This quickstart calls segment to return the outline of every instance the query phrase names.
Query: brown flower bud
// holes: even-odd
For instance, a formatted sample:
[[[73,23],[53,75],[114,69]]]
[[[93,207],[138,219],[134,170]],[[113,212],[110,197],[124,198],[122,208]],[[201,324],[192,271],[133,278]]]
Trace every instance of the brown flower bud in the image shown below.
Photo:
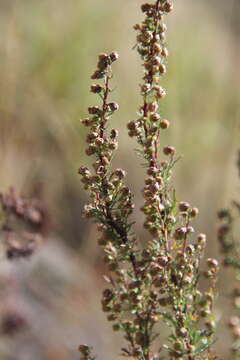
[[[119,179],[123,179],[126,175],[126,171],[125,171],[121,169],[116,169],[114,173]]]
[[[166,95],[166,90],[163,88],[157,85],[154,85],[153,88],[155,90],[156,96],[158,99],[161,99],[165,97]]]
[[[147,12],[151,10],[152,9],[152,5],[149,3],[144,3],[141,7],[142,12]]]
[[[197,238],[199,244],[201,245],[205,245],[206,243],[206,235],[202,233],[200,233]]]
[[[151,102],[153,103],[149,103],[148,107],[148,111],[150,112],[154,112],[153,113],[157,111],[158,107],[158,106],[157,102]]]
[[[94,74],[90,77],[94,80],[97,79],[102,79],[104,77],[104,73],[98,69],[93,73]]]
[[[153,46],[153,50],[156,54],[160,54],[162,52],[162,48],[161,47],[158,43],[154,43]]]
[[[186,227],[181,227],[177,229],[176,228],[174,235],[175,239],[178,240],[183,240],[185,238],[187,231]]]
[[[173,4],[169,1],[168,1],[164,4],[163,9],[164,11],[168,13],[172,11],[173,9]]]
[[[167,129],[169,127],[170,123],[168,120],[164,119],[162,121],[161,119],[160,125],[161,129]]]
[[[148,167],[147,174],[151,176],[152,175],[153,176],[157,174],[158,173],[158,169],[155,167],[150,167],[149,169]]]
[[[101,85],[97,84],[93,84],[92,86],[91,84],[91,92],[94,93],[100,93],[103,89]]]
[[[217,260],[212,258],[208,258],[207,261],[207,265],[211,268],[217,268],[218,266],[218,261]]]
[[[112,128],[111,133],[110,135],[111,139],[116,139],[118,136],[118,130],[114,129],[113,130]]]
[[[198,208],[195,207],[191,209],[190,212],[190,216],[192,217],[196,217],[199,213],[199,212]]]
[[[154,122],[159,120],[160,119],[160,115],[157,113],[153,113],[152,115],[151,113],[150,120]]]
[[[167,30],[167,26],[164,22],[163,24],[160,24],[159,27],[159,32],[161,33],[166,31]]]
[[[169,53],[167,48],[163,48],[161,52],[161,55],[166,58],[168,57]]]
[[[166,66],[164,64],[160,64],[159,68],[159,72],[162,74],[166,73]]]
[[[190,204],[187,202],[180,202],[179,205],[179,210],[182,211],[186,211],[190,208]]]
[[[101,112],[100,108],[97,106],[92,106],[88,108],[88,110],[89,114],[96,115],[96,114],[100,114]]]
[[[167,146],[163,148],[163,151],[165,155],[169,155],[172,156],[174,155],[176,151],[174,147],[172,146]]]
[[[109,110],[109,111],[113,112],[118,110],[119,109],[119,105],[115,102],[112,102],[107,105]]]
[[[143,93],[147,93],[151,88],[151,85],[148,83],[146,83],[141,86],[141,90]]]
[[[133,27],[134,30],[141,30],[141,28],[142,28],[140,24],[135,24]]]
[[[134,121],[132,121],[127,124],[127,128],[130,130],[135,130],[137,126],[136,122]]]
[[[118,60],[119,56],[119,54],[115,51],[113,51],[109,56],[112,62],[113,62],[117,60]]]

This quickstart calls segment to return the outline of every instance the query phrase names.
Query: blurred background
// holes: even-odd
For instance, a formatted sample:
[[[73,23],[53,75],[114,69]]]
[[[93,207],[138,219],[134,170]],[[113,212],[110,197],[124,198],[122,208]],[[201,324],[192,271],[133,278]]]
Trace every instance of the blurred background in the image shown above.
[[[144,172],[134,151],[135,142],[127,137],[126,122],[135,119],[140,100],[138,89],[141,67],[139,58],[133,50],[135,35],[132,25],[141,20],[140,0],[67,0],[0,0],[0,162],[1,166],[0,191],[5,191],[13,184],[20,193],[39,196],[48,209],[51,229],[41,250],[29,260],[10,263],[5,260],[3,254],[0,264],[0,322],[6,325],[15,316],[22,331],[2,331],[0,338],[0,358],[4,360],[52,360],[79,359],[77,348],[79,343],[93,344],[100,359],[119,358],[121,337],[111,332],[111,328],[101,311],[99,304],[104,283],[103,278],[104,268],[101,261],[101,253],[97,246],[96,228],[80,216],[88,195],[83,192],[77,173],[78,166],[90,163],[84,152],[86,131],[78,120],[87,115],[87,106],[95,104],[95,98],[89,91],[91,74],[95,69],[96,57],[99,52],[117,50],[121,58],[115,66],[114,84],[116,88],[112,99],[119,102],[120,109],[113,121],[115,127],[120,130],[119,149],[114,164],[127,170],[129,183],[135,194],[136,210],[134,217],[143,237],[147,235],[141,230],[142,217],[138,209],[141,203],[141,190]],[[186,0],[176,2],[175,10],[167,20],[170,55],[169,68],[164,84],[168,91],[168,97],[163,101],[161,112],[173,125],[162,140],[164,144],[174,145],[183,156],[175,169],[174,181],[179,199],[188,201],[200,209],[200,215],[195,227],[202,232],[206,232],[209,240],[206,256],[215,256],[220,259],[216,238],[217,210],[226,205],[240,192],[235,165],[239,143],[240,111],[240,21],[240,0],[218,0],[204,1]],[[217,312],[223,326],[226,319],[221,315],[228,312],[228,302],[226,298],[219,298]],[[227,290],[232,275],[224,270],[220,276],[219,287]],[[221,335],[216,344],[223,357],[230,339],[224,334],[225,344]]]

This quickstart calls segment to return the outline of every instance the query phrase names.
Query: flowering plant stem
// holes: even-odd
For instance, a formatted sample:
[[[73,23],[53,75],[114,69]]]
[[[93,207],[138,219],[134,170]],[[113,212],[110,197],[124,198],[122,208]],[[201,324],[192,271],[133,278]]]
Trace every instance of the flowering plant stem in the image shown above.
[[[183,201],[178,202],[172,182],[172,170],[178,158],[174,147],[169,145],[161,149],[159,141],[163,131],[169,127],[170,122],[162,117],[159,107],[161,101],[166,95],[166,91],[161,85],[161,80],[167,69],[166,25],[164,21],[164,16],[172,11],[174,5],[168,0],[157,0],[152,3],[145,3],[140,7],[145,17],[142,23],[134,26],[137,33],[136,48],[142,60],[144,71],[140,92],[143,100],[138,112],[138,118],[127,124],[130,137],[135,137],[139,147],[138,151],[145,161],[146,175],[143,191],[144,202],[141,209],[145,215],[144,227],[149,233],[144,244],[139,244],[138,238],[134,231],[131,216],[134,209],[133,196],[130,190],[124,183],[126,172],[121,169],[113,169],[111,165],[113,154],[118,146],[117,140],[118,130],[108,128],[109,119],[119,108],[118,104],[109,100],[111,92],[110,82],[112,78],[112,65],[118,58],[118,53],[104,54],[99,55],[97,68],[91,79],[102,81],[91,86],[91,91],[100,97],[101,105],[88,107],[89,116],[81,122],[90,129],[86,139],[88,146],[85,154],[95,157],[92,170],[86,167],[80,167],[79,172],[85,189],[89,191],[91,200],[85,207],[83,216],[93,219],[98,225],[101,236],[98,242],[103,249],[105,262],[108,266],[109,274],[106,278],[109,287],[103,291],[102,308],[115,331],[121,331],[126,342],[125,346],[121,349],[123,356],[140,360],[181,359],[215,359],[210,349],[214,340],[215,324],[213,313],[213,305],[218,264],[215,259],[207,259],[207,271],[201,272],[200,265],[207,237],[201,233],[195,236],[192,222],[198,214],[198,209]],[[93,359],[90,348],[86,345],[80,345],[81,360]],[[210,280],[209,290],[201,291],[199,287],[199,278],[203,275]],[[168,329],[166,336],[162,336],[161,328],[164,322]],[[161,152],[166,159],[160,158]]]

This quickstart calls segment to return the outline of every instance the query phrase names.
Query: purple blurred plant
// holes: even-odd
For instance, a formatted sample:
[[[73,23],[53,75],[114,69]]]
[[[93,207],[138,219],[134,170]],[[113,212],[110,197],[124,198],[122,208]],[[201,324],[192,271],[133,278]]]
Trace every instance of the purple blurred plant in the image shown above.
[[[231,331],[234,341],[231,348],[232,352],[232,359],[239,359],[240,355],[240,311],[239,313],[240,305],[240,288],[239,284],[240,278],[240,263],[239,230],[240,204],[239,200],[234,200],[231,207],[228,209],[223,209],[218,212],[218,216],[220,223],[218,230],[218,239],[220,246],[221,251],[223,255],[223,266],[230,269],[234,275],[234,286],[229,296],[233,309],[233,314],[230,318],[228,322],[229,327]],[[237,166],[239,175],[240,177],[240,150],[238,154]]]
[[[46,218],[44,208],[38,199],[30,199],[16,194],[15,188],[10,188],[8,192],[2,193],[0,195],[0,204],[2,208],[3,217],[1,230],[3,234],[4,242],[4,246],[6,250],[6,257],[10,260],[21,258],[27,258],[32,255],[43,240],[43,235],[45,230]]]

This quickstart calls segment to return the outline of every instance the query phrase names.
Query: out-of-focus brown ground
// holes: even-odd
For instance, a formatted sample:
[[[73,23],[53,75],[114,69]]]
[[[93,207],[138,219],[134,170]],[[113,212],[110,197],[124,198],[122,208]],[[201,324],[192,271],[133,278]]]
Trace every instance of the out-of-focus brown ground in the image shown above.
[[[113,123],[121,132],[119,150],[114,163],[128,170],[128,181],[135,193],[135,198],[138,210],[141,202],[141,190],[144,172],[134,151],[135,143],[127,137],[126,123],[135,118],[139,102],[138,87],[141,69],[139,60],[132,48],[135,36],[132,25],[140,19],[139,1],[82,0],[77,2],[73,0],[31,0],[2,0],[0,6],[0,161],[1,165],[0,190],[5,190],[13,184],[19,192],[39,195],[46,204],[51,215],[52,231],[41,250],[31,260],[7,264],[3,251],[0,266],[0,321],[8,331],[0,336],[0,354],[2,360],[53,360],[78,359],[77,347],[79,343],[92,343],[100,358],[108,360],[119,357],[121,338],[112,332],[99,306],[101,294],[104,284],[102,276],[104,269],[96,242],[97,236],[95,228],[81,218],[81,210],[88,196],[82,190],[77,173],[78,166],[89,162],[84,153],[85,130],[79,123],[79,118],[85,116],[87,106],[94,103],[95,99],[89,92],[90,76],[95,66],[96,56],[101,51],[119,50],[121,60],[115,67],[115,85],[114,100],[120,101],[120,109]],[[240,87],[239,2],[235,0],[229,1],[194,1],[176,2],[174,13],[168,18],[170,57],[168,74],[164,82],[169,94],[162,107],[162,113],[172,121],[171,129],[162,141],[177,147],[179,153],[184,155],[176,167],[174,179],[179,199],[187,200],[200,208],[200,216],[195,227],[208,234],[209,242],[206,255],[220,257],[216,240],[216,210],[228,203],[240,191],[234,164],[239,139]],[[229,340],[223,329],[216,347],[223,358],[227,358],[225,349]],[[219,288],[226,290],[230,285],[231,274],[223,270],[220,277]],[[227,298],[219,298],[217,311],[220,317],[229,310]],[[140,229],[142,217],[137,210],[134,216],[137,222],[136,227]],[[142,237],[148,236],[141,231]],[[14,331],[17,324],[19,331]]]

